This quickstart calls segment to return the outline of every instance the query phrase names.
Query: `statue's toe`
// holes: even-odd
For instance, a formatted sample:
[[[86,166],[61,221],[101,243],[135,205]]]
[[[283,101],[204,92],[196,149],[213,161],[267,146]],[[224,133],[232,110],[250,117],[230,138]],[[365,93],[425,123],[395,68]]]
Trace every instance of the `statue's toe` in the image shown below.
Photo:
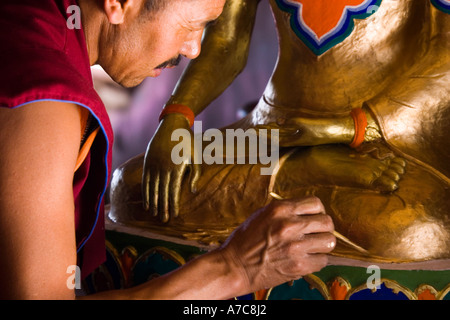
[[[378,190],[382,192],[392,192],[398,189],[398,183],[401,179],[404,174],[405,174],[406,162],[403,158],[395,158],[388,161],[387,165],[385,170],[380,173],[382,174],[373,181],[373,186]]]

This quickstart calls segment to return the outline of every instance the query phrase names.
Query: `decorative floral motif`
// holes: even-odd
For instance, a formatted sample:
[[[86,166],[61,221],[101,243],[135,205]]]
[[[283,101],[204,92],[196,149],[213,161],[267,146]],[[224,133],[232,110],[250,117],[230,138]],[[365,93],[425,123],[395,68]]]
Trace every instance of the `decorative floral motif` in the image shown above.
[[[423,284],[419,286],[413,291],[393,280],[387,279],[381,279],[381,284],[379,289],[375,290],[369,289],[366,283],[354,288],[353,289],[348,281],[339,276],[325,285],[319,277],[309,277],[308,280],[313,288],[319,288],[324,297],[330,300],[343,300],[366,299],[393,299],[398,300],[402,299],[417,300],[439,300],[450,299],[450,283],[443,290],[439,291],[432,286],[427,284]]]
[[[348,293],[351,287],[349,283],[341,277],[337,277],[331,284],[329,287],[329,289],[332,300],[345,300]]]
[[[375,13],[381,4],[381,0],[335,0],[331,1],[327,0],[276,0],[276,1],[281,10],[291,13],[291,26],[293,30],[297,35],[315,54],[320,55],[342,41],[350,35],[354,27],[354,19],[364,19]]]
[[[437,296],[438,294],[436,290],[431,286],[427,285],[423,285],[421,286],[415,290],[415,293],[419,301],[420,300],[437,300]]]

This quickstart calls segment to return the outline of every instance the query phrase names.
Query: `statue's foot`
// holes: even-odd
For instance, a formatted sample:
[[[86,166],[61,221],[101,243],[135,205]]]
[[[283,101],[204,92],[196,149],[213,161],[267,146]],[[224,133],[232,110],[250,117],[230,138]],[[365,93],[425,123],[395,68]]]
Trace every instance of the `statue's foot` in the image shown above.
[[[327,145],[323,146],[312,147],[301,150],[292,155],[285,164],[280,174],[291,180],[292,183],[296,183],[293,179],[297,176],[302,180],[297,183],[314,185],[329,186],[341,186],[362,188],[380,191],[381,192],[394,192],[398,187],[398,183],[405,172],[406,162],[404,159],[397,157],[392,153],[386,154],[382,157],[376,157],[372,151],[369,153],[362,153],[344,146],[338,145]],[[303,174],[292,175],[293,172],[299,172],[300,169]],[[278,180],[283,178],[279,176]]]

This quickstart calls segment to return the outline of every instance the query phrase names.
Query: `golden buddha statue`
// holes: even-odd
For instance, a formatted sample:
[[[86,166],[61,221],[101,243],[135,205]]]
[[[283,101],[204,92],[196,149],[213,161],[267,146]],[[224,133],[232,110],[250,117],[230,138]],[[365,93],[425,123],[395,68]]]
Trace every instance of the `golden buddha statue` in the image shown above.
[[[170,115],[163,119],[146,153],[132,159],[116,170],[112,180],[110,221],[197,244],[213,245],[221,242],[254,211],[273,200],[271,192],[289,199],[313,194],[322,200],[338,231],[353,242],[369,251],[367,255],[339,242],[332,255],[346,258],[398,263],[450,259],[450,52],[450,6],[448,0],[270,0],[279,37],[279,58],[263,95],[256,106],[246,117],[222,130],[239,128],[278,129],[280,137],[280,158],[272,175],[261,175],[262,164],[185,164],[179,175],[171,180],[162,174],[181,167],[171,164],[170,151],[175,144],[170,135],[175,128],[190,128],[184,116]],[[205,33],[200,57],[192,61],[184,73],[167,105],[186,105],[197,115],[220,95],[245,66],[252,31],[259,0],[228,0],[221,16]],[[361,119],[365,122],[362,129],[357,125]],[[191,181],[183,174],[190,171]]]

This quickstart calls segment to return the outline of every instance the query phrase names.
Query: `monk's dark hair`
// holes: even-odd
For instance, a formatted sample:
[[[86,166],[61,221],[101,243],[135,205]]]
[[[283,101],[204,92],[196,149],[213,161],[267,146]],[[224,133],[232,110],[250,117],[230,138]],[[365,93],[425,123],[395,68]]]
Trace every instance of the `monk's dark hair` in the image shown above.
[[[164,8],[169,0],[146,0],[144,4],[144,11],[148,13],[154,13]]]

